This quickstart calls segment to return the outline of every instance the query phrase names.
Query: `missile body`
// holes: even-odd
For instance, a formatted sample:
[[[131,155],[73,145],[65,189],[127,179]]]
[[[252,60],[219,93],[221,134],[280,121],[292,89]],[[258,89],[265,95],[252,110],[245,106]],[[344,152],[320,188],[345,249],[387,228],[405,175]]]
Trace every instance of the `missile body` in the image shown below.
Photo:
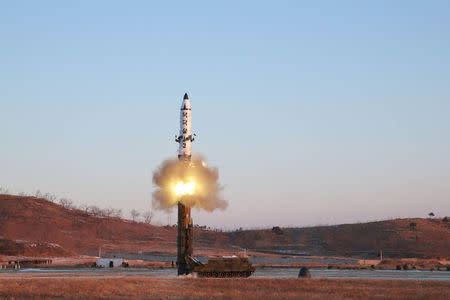
[[[192,239],[192,229],[191,208],[184,205],[180,200],[178,203],[178,224],[177,247],[177,261],[178,275],[186,275],[192,273],[189,263],[193,254]],[[179,143],[178,158],[182,161],[189,162],[191,158],[191,143],[194,139],[191,133],[191,108],[187,92],[184,96],[180,112],[180,131],[178,136],[174,140]]]
[[[181,107],[180,114],[180,131],[178,137],[175,138],[175,141],[179,143],[178,157],[179,159],[188,160],[191,158],[191,142],[195,141],[191,131],[191,108],[189,100],[187,93],[185,93]]]

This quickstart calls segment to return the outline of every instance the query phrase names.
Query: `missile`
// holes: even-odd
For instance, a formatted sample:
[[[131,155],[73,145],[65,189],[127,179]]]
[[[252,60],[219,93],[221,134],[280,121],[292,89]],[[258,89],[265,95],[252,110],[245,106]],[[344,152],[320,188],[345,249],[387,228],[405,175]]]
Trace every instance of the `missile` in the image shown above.
[[[180,128],[179,135],[175,137],[175,141],[179,143],[178,158],[181,160],[190,160],[191,156],[191,144],[194,140],[196,135],[191,135],[191,106],[189,100],[188,94],[185,92],[183,99],[180,111]]]
[[[177,263],[178,275],[186,275],[192,272],[190,261],[193,254],[192,237],[192,230],[191,207],[185,206],[182,202],[178,202],[178,222],[177,245]],[[175,136],[175,141],[179,143],[178,158],[181,161],[190,161],[191,157],[191,143],[195,140],[191,132],[191,108],[188,95],[185,92],[183,99],[180,112],[180,131],[178,136]]]

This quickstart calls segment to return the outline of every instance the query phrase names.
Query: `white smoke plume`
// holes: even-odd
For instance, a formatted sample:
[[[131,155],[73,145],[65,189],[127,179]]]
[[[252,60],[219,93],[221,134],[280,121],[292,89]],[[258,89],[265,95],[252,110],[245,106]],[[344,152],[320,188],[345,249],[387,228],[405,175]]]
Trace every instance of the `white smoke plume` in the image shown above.
[[[177,202],[181,202],[187,206],[205,210],[210,212],[216,209],[225,210],[229,203],[220,197],[220,192],[224,189],[218,182],[219,176],[218,167],[208,167],[201,156],[195,156],[189,161],[184,161],[176,159],[168,159],[164,161],[153,174],[153,184],[157,187],[152,196],[152,202],[155,209],[170,211],[172,207],[177,205]],[[188,194],[180,196],[175,193],[175,186],[181,182],[195,182],[195,190],[192,194]]]

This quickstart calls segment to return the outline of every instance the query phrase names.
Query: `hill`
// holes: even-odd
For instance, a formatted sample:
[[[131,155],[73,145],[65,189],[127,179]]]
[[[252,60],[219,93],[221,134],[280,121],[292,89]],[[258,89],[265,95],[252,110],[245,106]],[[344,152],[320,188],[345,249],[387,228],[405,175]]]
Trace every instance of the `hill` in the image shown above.
[[[388,257],[449,258],[450,232],[448,221],[440,219],[397,219],[387,221],[302,228],[278,228],[259,230],[242,230],[230,232],[210,231],[194,227],[194,251],[196,255],[222,255],[236,252],[236,248],[244,248],[254,252],[278,254],[298,254],[336,256],[347,256],[367,258],[376,258],[381,250]],[[156,254],[174,255],[176,251],[176,226],[157,226],[118,218],[95,215],[78,209],[68,208],[41,198],[7,195],[0,195],[0,255],[32,255],[64,256],[79,254],[87,254],[96,255],[100,246],[104,251],[128,253],[148,252]]]
[[[233,232],[229,234],[231,243],[260,252],[292,254],[301,254],[335,256],[347,256],[365,258],[378,258],[381,249],[385,257],[448,258],[450,254],[450,225],[446,219],[399,219],[365,223],[347,224],[332,226],[324,226],[301,228],[281,228],[275,227],[271,230],[253,230]]]
[[[68,251],[80,254],[97,252],[100,246],[107,249],[111,246],[116,250],[131,251],[141,247],[141,242],[148,246],[157,245],[163,246],[167,240],[175,240],[176,234],[175,230],[124,220],[119,218],[94,216],[84,211],[76,209],[69,209],[41,198],[6,195],[0,195],[0,234],[3,239],[30,241],[40,243],[53,243],[59,245]]]

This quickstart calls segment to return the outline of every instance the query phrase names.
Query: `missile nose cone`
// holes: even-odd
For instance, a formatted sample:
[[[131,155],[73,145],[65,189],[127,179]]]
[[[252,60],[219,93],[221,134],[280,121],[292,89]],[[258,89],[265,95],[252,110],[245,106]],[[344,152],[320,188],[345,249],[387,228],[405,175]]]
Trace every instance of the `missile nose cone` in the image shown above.
[[[189,99],[188,96],[187,92],[186,94],[185,92],[183,100],[184,99]]]

